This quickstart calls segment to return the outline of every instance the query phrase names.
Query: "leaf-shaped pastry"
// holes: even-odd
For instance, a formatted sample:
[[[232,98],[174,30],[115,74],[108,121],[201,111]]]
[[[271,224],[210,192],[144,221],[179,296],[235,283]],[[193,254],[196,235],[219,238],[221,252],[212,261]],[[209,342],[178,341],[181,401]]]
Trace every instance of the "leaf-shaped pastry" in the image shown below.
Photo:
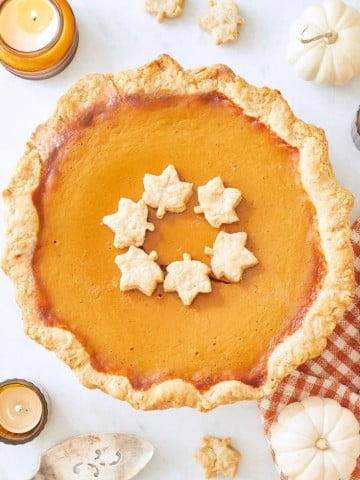
[[[163,281],[163,273],[159,265],[155,261],[157,258],[157,254],[154,250],[148,255],[146,252],[139,248],[132,246],[130,246],[129,250],[124,254],[116,256],[115,262],[118,266],[122,274],[120,282],[120,290],[124,291],[136,289],[148,296],[151,296],[157,285]]]
[[[127,198],[121,198],[118,205],[118,211],[113,214],[105,216],[103,219],[103,223],[111,229],[115,233],[114,244],[115,248],[125,248],[131,245],[138,247],[142,246],[145,240],[146,232],[148,230],[153,232],[155,228],[153,224],[147,221],[148,215],[148,207],[142,199],[136,203]]]
[[[192,184],[180,181],[177,171],[173,165],[168,165],[160,175],[145,174],[143,181],[145,190],[142,197],[146,204],[154,208],[157,208],[156,216],[160,219],[164,217],[166,211],[176,213],[182,213],[186,208],[186,204],[192,193]]]
[[[245,269],[256,265],[258,262],[257,258],[249,250],[244,247],[247,239],[247,234],[244,232],[229,233],[222,231],[217,236],[213,248],[205,247],[205,253],[211,257],[211,264],[212,270],[216,278],[224,277],[231,282],[239,282],[241,279]]]
[[[239,189],[235,188],[225,188],[222,179],[219,177],[215,177],[206,184],[198,187],[198,193],[199,205],[194,207],[195,213],[204,213],[205,218],[212,227],[219,228],[223,223],[227,224],[237,222],[239,219],[235,210],[236,206],[241,202],[242,195]]]
[[[205,263],[191,259],[190,254],[184,253],[182,261],[175,261],[169,264],[166,269],[168,273],[164,282],[164,292],[170,292],[177,291],[178,294],[184,305],[189,306],[199,293],[208,293],[212,291],[210,277],[209,279],[210,268]]]

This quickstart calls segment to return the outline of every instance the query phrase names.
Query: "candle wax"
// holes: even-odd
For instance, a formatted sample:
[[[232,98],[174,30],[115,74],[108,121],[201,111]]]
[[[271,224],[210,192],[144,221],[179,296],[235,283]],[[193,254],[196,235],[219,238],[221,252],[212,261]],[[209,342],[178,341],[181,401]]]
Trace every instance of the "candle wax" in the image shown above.
[[[54,40],[58,32],[60,25],[60,16],[58,11],[54,5],[50,0],[9,0],[1,7],[0,14],[0,34],[2,38],[8,45],[16,50],[24,52],[30,52],[39,50],[45,47]]]
[[[25,386],[11,386],[0,392],[0,426],[9,432],[16,433],[22,433],[29,432],[38,425],[41,419],[43,411],[43,407],[39,396],[31,389]]]

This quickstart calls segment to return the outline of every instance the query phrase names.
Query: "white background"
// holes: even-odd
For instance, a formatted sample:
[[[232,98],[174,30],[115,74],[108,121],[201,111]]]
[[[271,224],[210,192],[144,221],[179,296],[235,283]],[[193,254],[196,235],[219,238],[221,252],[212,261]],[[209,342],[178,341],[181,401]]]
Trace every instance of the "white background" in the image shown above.
[[[187,0],[183,16],[159,25],[155,18],[143,12],[142,0],[71,0],[77,18],[80,34],[80,45],[75,59],[63,73],[50,79],[39,81],[24,80],[11,75],[0,66],[0,190],[4,189],[24,148],[25,142],[36,125],[46,119],[53,109],[56,99],[85,72],[111,72],[136,67],[149,61],[161,53],[169,53],[186,68],[197,67],[207,64],[224,63],[252,83],[260,86],[265,85],[279,89],[300,118],[324,128],[328,136],[331,158],[339,181],[353,192],[357,198],[353,216],[360,213],[360,152],[354,147],[350,135],[350,126],[360,99],[360,76],[344,87],[321,86],[298,79],[287,62],[285,52],[289,25],[312,0],[238,0],[247,23],[242,27],[239,41],[233,45],[215,46],[210,35],[197,27],[198,16],[207,10],[207,0]],[[0,445],[0,480],[27,480],[35,472],[40,454],[52,445],[73,435],[99,431],[117,431],[139,434],[148,438],[156,446],[153,460],[138,479],[199,480],[203,478],[201,467],[192,457],[204,434],[232,437],[243,456],[237,478],[244,480],[274,480],[278,478],[270,457],[255,402],[243,402],[204,414],[186,408],[159,412],[137,412],[129,406],[98,391],[90,391],[80,385],[70,370],[51,353],[34,343],[23,334],[20,310],[15,304],[12,284],[0,271],[0,380],[17,377],[35,380],[46,389],[51,399],[51,418],[42,434],[31,443],[21,446]],[[2,252],[4,240],[2,214],[1,217],[0,246]],[[348,1],[360,9],[360,0]]]

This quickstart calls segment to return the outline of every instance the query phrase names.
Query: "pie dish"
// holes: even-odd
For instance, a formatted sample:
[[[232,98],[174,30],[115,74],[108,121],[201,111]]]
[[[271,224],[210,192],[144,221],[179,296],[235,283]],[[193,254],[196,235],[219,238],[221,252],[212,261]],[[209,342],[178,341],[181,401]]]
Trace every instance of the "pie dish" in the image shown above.
[[[112,75],[93,74],[81,78],[60,100],[52,117],[34,131],[4,197],[7,209],[7,242],[2,268],[13,279],[27,334],[54,352],[72,368],[85,386],[100,389],[141,409],[159,409],[186,405],[203,411],[242,399],[254,399],[270,394],[282,378],[307,359],[319,355],[326,345],[326,339],[349,304],[354,292],[353,256],[349,238],[348,216],[353,202],[352,195],[337,184],[328,158],[327,143],[323,131],[296,118],[278,91],[252,86],[221,64],[186,72],[168,55],[162,55],[146,66]],[[242,190],[243,199],[236,209],[240,221],[220,228],[227,232],[245,231],[248,235],[247,245],[260,262],[246,271],[240,283],[214,282],[211,294],[200,294],[190,307],[181,304],[175,293],[165,293],[160,285],[150,298],[137,291],[119,291],[119,272],[113,258],[122,251],[113,247],[113,233],[101,223],[104,216],[115,211],[120,196],[140,200],[143,190],[142,179],[146,173],[160,174],[168,164],[174,164],[181,178],[198,186],[221,174],[224,183]],[[143,247],[146,252],[157,250],[162,268],[186,253],[209,265],[204,247],[212,244],[219,231],[193,212],[198,199],[193,194],[183,214],[169,213],[160,221],[151,208],[149,218],[156,230],[148,233]]]

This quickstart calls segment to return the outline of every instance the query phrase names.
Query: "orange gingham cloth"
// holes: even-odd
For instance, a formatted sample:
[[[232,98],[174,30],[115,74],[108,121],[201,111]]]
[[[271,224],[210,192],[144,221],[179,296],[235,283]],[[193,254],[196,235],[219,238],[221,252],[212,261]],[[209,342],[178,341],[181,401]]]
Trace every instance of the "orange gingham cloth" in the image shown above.
[[[259,400],[258,405],[263,419],[264,429],[269,439],[269,429],[279,413],[286,405],[312,395],[336,399],[342,406],[351,410],[360,422],[360,218],[353,224],[351,235],[355,258],[356,292],[354,302],[341,320],[328,340],[327,347],[321,356],[304,364],[297,370],[283,380],[272,396]],[[355,469],[349,480],[360,480],[360,456]],[[281,480],[288,480],[287,476],[280,474]]]

